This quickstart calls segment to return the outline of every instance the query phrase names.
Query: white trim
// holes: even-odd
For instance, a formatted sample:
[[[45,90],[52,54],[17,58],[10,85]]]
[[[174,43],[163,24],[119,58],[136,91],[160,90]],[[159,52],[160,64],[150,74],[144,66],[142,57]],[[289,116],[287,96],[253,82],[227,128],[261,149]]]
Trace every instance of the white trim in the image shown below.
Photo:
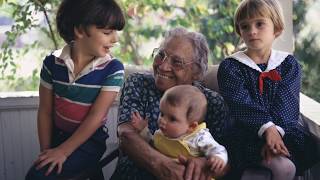
[[[52,90],[52,84],[48,83],[42,79],[40,79],[40,84],[47,88],[48,89]]]
[[[262,137],[265,131],[270,127],[274,125],[276,125],[272,122],[270,121],[268,122],[261,126],[261,127],[258,132],[258,136],[261,137]],[[279,126],[276,126],[276,128],[282,137],[286,134],[285,133],[283,129]]]
[[[69,83],[61,81],[53,80],[53,82],[61,84],[70,86],[71,85],[80,87],[93,88],[100,88],[103,86],[99,85],[90,85],[75,83],[76,82]]]
[[[103,86],[101,90],[102,91],[108,91],[119,92],[121,87],[117,86]]]
[[[269,71],[274,69],[280,65],[285,59],[289,54],[289,53],[281,51],[274,50],[272,49],[270,57],[268,61],[268,65],[265,71],[263,72],[269,72]],[[243,64],[247,65],[249,67],[258,71],[258,72],[262,72],[262,71],[254,61],[242,51],[239,51],[229,56],[228,58],[232,58],[238,61]]]

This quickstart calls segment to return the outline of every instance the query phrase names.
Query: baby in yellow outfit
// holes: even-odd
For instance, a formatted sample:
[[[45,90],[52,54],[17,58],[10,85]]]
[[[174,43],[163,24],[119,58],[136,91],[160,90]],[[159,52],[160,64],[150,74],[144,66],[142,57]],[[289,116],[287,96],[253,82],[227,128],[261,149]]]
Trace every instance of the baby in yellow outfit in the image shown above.
[[[139,131],[141,136],[148,141],[152,141],[156,149],[160,152],[172,158],[176,158],[180,155],[187,157],[191,156],[196,157],[206,157],[208,162],[209,167],[211,170],[216,172],[221,171],[225,168],[228,160],[228,156],[225,147],[216,142],[206,127],[205,122],[202,122],[205,116],[207,109],[207,100],[203,93],[196,87],[189,85],[178,85],[180,86],[175,86],[167,90],[162,97],[160,101],[160,115],[158,121],[159,129],[152,136],[149,131],[148,126],[148,122],[141,117],[138,112],[133,112],[131,125]]]

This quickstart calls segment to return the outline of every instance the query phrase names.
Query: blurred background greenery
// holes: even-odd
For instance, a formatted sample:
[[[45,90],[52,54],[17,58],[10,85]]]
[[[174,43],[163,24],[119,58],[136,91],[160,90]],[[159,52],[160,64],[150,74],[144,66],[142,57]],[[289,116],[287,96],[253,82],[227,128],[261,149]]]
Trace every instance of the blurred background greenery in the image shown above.
[[[120,38],[120,42],[113,50],[113,54],[127,64],[150,66],[151,62],[150,56],[153,48],[157,46],[161,37],[165,31],[173,27],[182,26],[201,32],[207,37],[210,47],[211,52],[210,63],[215,64],[219,63],[224,57],[236,51],[241,47],[242,43],[234,31],[233,24],[233,16],[236,7],[240,0],[127,0],[119,0],[119,1],[126,13],[127,23],[124,30],[119,34]],[[61,0],[0,0],[0,91],[22,91],[37,90],[39,82],[39,73],[42,61],[44,57],[55,49],[62,47],[64,43],[56,32],[55,19],[55,13]],[[293,0],[293,18],[295,45],[295,49],[294,53],[302,65],[304,73],[303,77],[302,92],[320,102],[320,44],[319,38],[320,30],[312,27],[312,22],[310,18],[317,20],[320,14],[311,14],[320,10],[320,0]]]

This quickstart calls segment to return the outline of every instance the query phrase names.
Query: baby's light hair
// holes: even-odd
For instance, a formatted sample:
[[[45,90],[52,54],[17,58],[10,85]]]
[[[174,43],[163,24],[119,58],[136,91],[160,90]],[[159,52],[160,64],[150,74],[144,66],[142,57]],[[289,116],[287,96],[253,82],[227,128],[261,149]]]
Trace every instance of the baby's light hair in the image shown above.
[[[186,112],[186,116],[189,122],[193,122],[195,121],[200,123],[204,120],[207,110],[207,101],[205,96],[198,88],[191,85],[179,85],[171,88],[167,90],[161,99],[161,101],[164,101],[169,104],[175,107],[187,108]]]
[[[236,10],[234,18],[234,26],[237,34],[240,35],[240,22],[246,19],[249,19],[257,17],[261,17],[270,18],[274,25],[274,32],[280,32],[279,34],[283,31],[284,27],[284,20],[283,11],[278,1],[276,0],[243,0],[239,5]]]

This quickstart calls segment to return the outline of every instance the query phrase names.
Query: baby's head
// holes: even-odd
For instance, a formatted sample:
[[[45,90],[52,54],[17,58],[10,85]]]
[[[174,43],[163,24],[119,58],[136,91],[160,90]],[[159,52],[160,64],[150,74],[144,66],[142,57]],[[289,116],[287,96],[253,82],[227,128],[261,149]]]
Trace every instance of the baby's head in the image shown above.
[[[202,122],[205,117],[207,109],[207,102],[206,98],[202,92],[196,87],[189,85],[179,85],[171,88],[167,90],[163,96],[160,101],[160,108],[159,127],[165,135],[171,138],[176,138],[181,136],[192,132],[196,128],[198,124]]]
[[[237,8],[234,18],[234,26],[237,34],[240,35],[240,23],[244,20],[245,20],[262,17],[266,18],[270,18],[274,25],[274,32],[277,32],[277,36],[280,35],[284,28],[284,19],[282,9],[278,1],[276,0],[243,0],[239,5]]]

